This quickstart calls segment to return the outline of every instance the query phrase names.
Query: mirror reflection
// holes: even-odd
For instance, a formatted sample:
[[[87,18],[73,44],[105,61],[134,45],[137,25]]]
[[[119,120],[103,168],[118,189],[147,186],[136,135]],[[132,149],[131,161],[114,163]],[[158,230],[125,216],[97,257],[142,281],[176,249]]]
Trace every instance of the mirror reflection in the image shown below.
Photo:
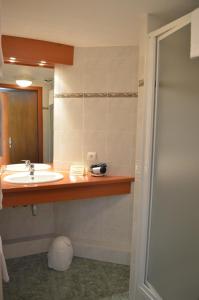
[[[0,116],[1,120],[0,133],[0,164],[11,164],[20,163],[24,160],[29,160],[35,163],[52,162],[53,158],[53,84],[54,70],[49,68],[24,66],[8,64],[5,64],[3,68],[3,75],[0,80]],[[18,80],[28,80],[28,86],[25,86],[27,82],[18,82]]]

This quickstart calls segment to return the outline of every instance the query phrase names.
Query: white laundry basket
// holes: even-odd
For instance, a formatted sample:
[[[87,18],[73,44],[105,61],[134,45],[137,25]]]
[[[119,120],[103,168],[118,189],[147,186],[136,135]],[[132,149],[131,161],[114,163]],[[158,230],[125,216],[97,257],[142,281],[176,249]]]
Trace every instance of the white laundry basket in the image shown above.
[[[73,255],[73,248],[70,239],[64,236],[60,236],[60,237],[55,238],[50,247],[48,253],[48,267],[58,271],[64,271],[68,269],[72,261]]]

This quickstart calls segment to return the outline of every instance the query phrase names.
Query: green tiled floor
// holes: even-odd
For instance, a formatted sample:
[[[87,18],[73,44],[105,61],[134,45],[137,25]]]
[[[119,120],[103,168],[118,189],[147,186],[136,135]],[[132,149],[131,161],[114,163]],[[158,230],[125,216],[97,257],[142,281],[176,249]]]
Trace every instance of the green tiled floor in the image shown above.
[[[8,269],[11,280],[9,284],[4,284],[4,296],[5,300],[89,300],[128,300],[129,275],[129,267],[127,266],[97,261],[75,257],[69,270],[65,272],[58,272],[48,269],[47,264],[47,258],[46,254],[41,254],[20,258],[7,260]]]
[[[101,299],[102,300],[128,300],[129,298],[129,294],[127,293],[129,292],[125,293],[113,295],[112,296]]]

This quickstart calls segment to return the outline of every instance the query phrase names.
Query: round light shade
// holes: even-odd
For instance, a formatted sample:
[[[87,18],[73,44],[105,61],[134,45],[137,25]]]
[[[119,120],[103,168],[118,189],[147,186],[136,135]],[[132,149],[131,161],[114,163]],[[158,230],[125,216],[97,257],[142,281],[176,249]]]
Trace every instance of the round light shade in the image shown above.
[[[16,80],[16,84],[20,86],[21,87],[27,87],[31,85],[32,83],[32,81],[30,80],[20,79],[22,80]]]

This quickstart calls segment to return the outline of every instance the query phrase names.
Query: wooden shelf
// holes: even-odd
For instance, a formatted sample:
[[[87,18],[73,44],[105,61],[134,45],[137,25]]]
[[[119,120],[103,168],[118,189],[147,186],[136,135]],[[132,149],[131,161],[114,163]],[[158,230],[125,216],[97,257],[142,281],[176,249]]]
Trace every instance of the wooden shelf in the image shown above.
[[[3,207],[10,207],[53,202],[60,201],[78,200],[106,196],[119,195],[123,194],[127,194],[131,192],[131,184],[134,180],[134,177],[118,176],[106,176],[102,177],[82,176],[71,177],[65,172],[60,172],[65,176],[62,180],[55,182],[50,183],[40,184],[23,185],[6,183],[6,182],[2,180],[3,199]]]

